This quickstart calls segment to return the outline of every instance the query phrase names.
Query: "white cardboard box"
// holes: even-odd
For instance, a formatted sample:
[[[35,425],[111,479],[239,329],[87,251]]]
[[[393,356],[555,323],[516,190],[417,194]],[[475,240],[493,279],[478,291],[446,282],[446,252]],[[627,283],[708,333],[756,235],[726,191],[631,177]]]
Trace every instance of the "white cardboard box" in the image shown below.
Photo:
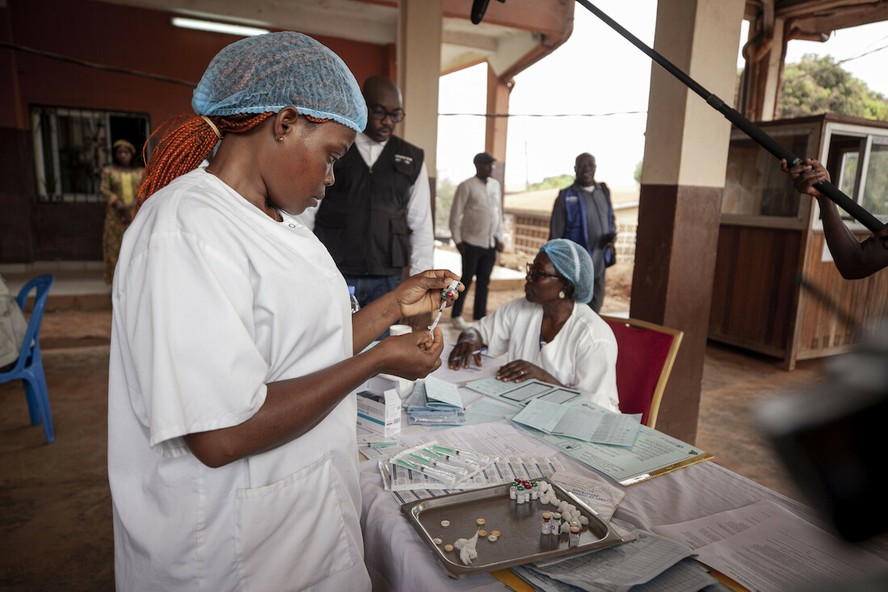
[[[368,381],[362,388],[358,389],[357,398],[358,413],[357,420],[357,425],[387,438],[397,434],[401,431],[401,399],[398,392],[399,388],[398,381],[380,376],[376,376]]]

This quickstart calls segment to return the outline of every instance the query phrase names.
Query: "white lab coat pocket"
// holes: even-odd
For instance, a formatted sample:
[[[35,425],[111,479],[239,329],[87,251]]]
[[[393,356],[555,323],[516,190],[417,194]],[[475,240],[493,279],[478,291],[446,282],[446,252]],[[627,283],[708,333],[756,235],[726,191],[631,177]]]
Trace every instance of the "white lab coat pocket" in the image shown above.
[[[353,508],[329,456],[325,457],[286,478],[264,487],[239,490],[237,494],[237,550],[241,588],[245,592],[290,591],[303,590],[319,584],[325,579],[362,561],[360,552],[354,546],[344,525],[346,519],[356,521]]]

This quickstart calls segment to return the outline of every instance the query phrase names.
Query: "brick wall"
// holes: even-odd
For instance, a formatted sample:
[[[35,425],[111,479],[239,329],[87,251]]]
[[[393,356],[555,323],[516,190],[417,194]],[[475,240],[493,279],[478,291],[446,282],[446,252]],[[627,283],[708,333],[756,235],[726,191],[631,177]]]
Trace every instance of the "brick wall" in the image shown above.
[[[540,246],[548,240],[550,217],[549,213],[506,209],[505,215],[506,249],[531,255],[538,252]],[[634,260],[637,224],[633,223],[618,223],[618,235],[616,249],[619,258],[625,260]]]

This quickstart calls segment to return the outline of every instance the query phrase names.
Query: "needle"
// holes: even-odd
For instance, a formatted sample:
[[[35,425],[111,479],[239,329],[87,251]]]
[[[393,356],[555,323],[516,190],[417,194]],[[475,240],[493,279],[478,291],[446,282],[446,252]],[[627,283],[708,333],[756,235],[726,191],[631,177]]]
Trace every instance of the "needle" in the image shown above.
[[[441,318],[444,310],[446,307],[447,302],[444,300],[441,305],[433,322],[429,327],[429,335],[433,337],[434,328],[438,325]]]
[[[459,285],[459,281],[453,280],[448,287],[448,288],[441,293],[442,302],[439,308],[436,316],[433,322],[429,327],[429,336],[433,338],[434,336],[434,330],[438,325],[444,310],[446,307],[448,298],[452,298],[457,295],[457,290]]]

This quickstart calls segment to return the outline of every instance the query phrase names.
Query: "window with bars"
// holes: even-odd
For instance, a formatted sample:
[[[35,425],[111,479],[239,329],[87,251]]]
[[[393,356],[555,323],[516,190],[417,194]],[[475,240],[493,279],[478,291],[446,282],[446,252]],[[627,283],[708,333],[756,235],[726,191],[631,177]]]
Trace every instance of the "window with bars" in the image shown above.
[[[141,159],[141,151],[149,132],[149,117],[145,114],[64,108],[58,107],[33,106],[31,110],[31,116],[35,163],[35,171],[38,199],[45,202],[103,202],[99,189],[101,168],[111,163],[112,156],[111,145],[119,139],[125,139],[137,147],[137,159]]]

